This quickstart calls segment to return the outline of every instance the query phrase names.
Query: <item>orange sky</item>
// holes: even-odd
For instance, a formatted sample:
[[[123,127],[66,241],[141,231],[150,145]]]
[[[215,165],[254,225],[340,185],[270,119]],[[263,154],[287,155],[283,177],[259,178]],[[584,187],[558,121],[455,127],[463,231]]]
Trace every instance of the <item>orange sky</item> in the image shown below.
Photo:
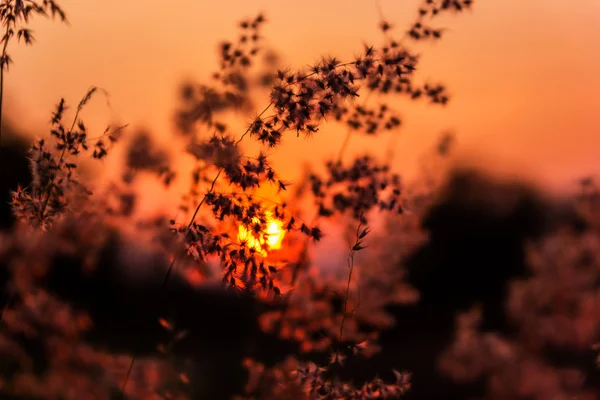
[[[439,43],[418,46],[423,53],[419,77],[438,80],[447,84],[454,98],[446,109],[403,102],[397,104],[406,122],[396,148],[398,169],[408,175],[414,172],[418,160],[434,143],[441,131],[452,129],[458,137],[457,159],[473,159],[491,169],[542,180],[553,189],[567,188],[572,180],[583,174],[600,173],[600,76],[600,0],[477,0],[473,11],[439,21],[449,31]],[[269,20],[264,32],[270,45],[281,52],[287,65],[298,67],[314,62],[322,55],[330,54],[349,60],[365,40],[378,45],[380,38],[377,28],[379,18],[375,2],[364,0],[305,0],[298,2],[279,0],[168,0],[61,0],[71,22],[70,26],[41,21],[34,25],[38,42],[32,48],[13,47],[10,52],[14,62],[8,75],[6,108],[20,126],[38,134],[45,134],[52,107],[61,96],[75,104],[90,85],[101,86],[110,92],[113,111],[122,121],[137,126],[147,126],[166,142],[172,132],[171,121],[177,85],[185,76],[203,79],[215,68],[215,45],[220,39],[236,38],[235,25],[240,19],[264,11]],[[344,134],[341,129],[327,128],[310,140],[290,137],[274,158],[281,173],[293,181],[299,174],[295,161],[335,155]],[[413,19],[418,0],[380,0],[380,5],[388,20],[401,29]],[[110,115],[99,101],[84,117],[100,130]],[[353,140],[349,149],[352,154],[368,145],[381,154],[388,138],[383,141]]]

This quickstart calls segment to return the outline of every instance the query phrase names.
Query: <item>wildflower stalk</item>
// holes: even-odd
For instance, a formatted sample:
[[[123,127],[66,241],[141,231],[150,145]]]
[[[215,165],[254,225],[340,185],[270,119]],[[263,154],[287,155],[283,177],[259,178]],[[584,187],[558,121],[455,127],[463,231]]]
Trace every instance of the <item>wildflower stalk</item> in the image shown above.
[[[290,283],[293,288],[300,274],[300,268],[308,260],[308,252],[309,238],[305,238],[298,262],[295,264]],[[283,327],[283,322],[287,314],[289,308],[289,303],[293,295],[293,291],[289,291],[284,301],[282,314],[278,325],[280,332]],[[348,147],[348,145],[352,135],[352,130],[348,127],[344,141],[338,152],[338,163],[342,160],[344,154]],[[315,225],[319,221],[320,214],[318,213],[311,219],[311,225]],[[368,94],[365,100],[365,104],[368,99]]]
[[[337,162],[340,163],[341,162],[348,148],[353,132],[354,131],[349,126],[341,146],[339,150],[338,149]],[[299,269],[302,264],[300,261],[296,265],[292,275],[291,285],[293,286],[295,283],[299,274]],[[307,252],[308,240],[305,240],[304,244],[304,248],[302,252],[302,257],[307,257]],[[365,97],[363,102],[363,106],[366,106],[373,91],[369,91]],[[345,62],[337,66],[339,67],[348,66],[353,64],[356,62]],[[311,223],[313,226],[319,219],[320,215],[318,213],[313,219]],[[401,37],[399,44],[403,41],[406,36],[406,34]],[[304,77],[309,77],[315,73],[310,73]],[[291,291],[288,297],[291,297],[292,293]]]
[[[290,283],[293,287],[298,278],[301,267],[308,258],[308,252],[309,238],[305,238],[299,261],[296,264],[292,273],[292,277]],[[352,135],[352,129],[348,127],[344,140],[338,152],[337,162],[341,162],[350,142]],[[284,302],[284,308],[282,313],[281,322],[284,319],[289,308],[289,301],[294,291],[290,291],[287,296]],[[318,211],[311,221],[311,225],[315,225],[319,219],[320,215]],[[364,101],[364,105],[366,105],[372,92],[368,92]],[[282,329],[282,324],[280,324],[278,328]]]
[[[41,208],[40,213],[40,225],[43,221],[45,211],[53,190],[53,186],[49,186],[46,196]],[[73,120],[70,128],[68,132],[72,132],[78,119],[80,112],[85,104],[84,101],[88,96],[86,95],[83,100],[79,103]],[[67,149],[67,145],[62,149],[57,166],[58,165],[60,166],[63,161]],[[94,88],[87,92],[90,93]]]
[[[217,181],[224,169],[220,167],[215,177],[212,181],[209,189],[197,206],[186,228],[184,235],[184,240],[186,240],[188,235],[200,209],[209,194],[213,193]],[[171,262],[163,280],[160,293],[162,294],[178,259],[176,254]],[[126,377],[121,390],[120,399],[123,399],[125,395],[125,390],[137,356],[134,354],[131,361]],[[251,127],[250,125],[235,143],[237,146],[243,139],[250,131]],[[258,119],[267,112],[273,104],[272,100],[257,117]]]
[[[0,60],[2,60],[0,63],[0,146],[1,148],[2,136],[2,118],[3,114],[2,112],[3,106],[4,84],[4,71],[5,69],[4,60],[6,60],[7,52],[8,41],[8,37],[10,30],[10,26],[7,22],[6,29],[4,35],[5,40],[4,41]],[[0,156],[1,158],[1,151]]]
[[[362,223],[359,223],[356,233],[356,239],[350,250],[348,257],[348,269],[349,269],[344,301],[343,315],[340,327],[339,339],[342,343],[343,337],[344,326],[347,314],[347,308],[349,297],[350,286],[354,267],[354,261],[356,252],[364,248],[361,241],[369,232],[367,227],[361,233]]]
[[[369,232],[368,227],[361,231],[362,223],[359,222],[356,232],[356,238],[354,244],[352,244],[347,258],[348,268],[348,275],[343,304],[342,319],[340,324],[339,337],[339,345],[341,346],[343,340],[343,336],[345,323],[348,313],[348,304],[350,289],[354,266],[354,261],[356,253],[366,247],[363,246],[361,241]],[[335,357],[332,361],[332,364],[340,362],[340,357],[341,351],[335,351]],[[331,384],[330,387],[329,396],[332,396],[335,385]]]
[[[189,233],[199,211],[201,207],[204,203],[206,199],[208,194],[212,193],[219,177],[223,170],[224,169],[220,168],[212,182],[210,187],[208,191],[199,203],[196,208],[188,224],[184,236],[186,240]],[[162,284],[161,289],[164,289],[171,274],[177,260],[176,255],[171,262],[168,269]]]

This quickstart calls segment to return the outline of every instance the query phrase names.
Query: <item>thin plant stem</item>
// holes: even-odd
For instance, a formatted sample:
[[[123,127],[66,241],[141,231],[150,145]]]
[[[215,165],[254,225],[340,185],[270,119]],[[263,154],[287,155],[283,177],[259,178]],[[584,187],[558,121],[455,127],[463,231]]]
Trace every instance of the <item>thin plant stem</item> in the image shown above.
[[[189,233],[199,211],[201,207],[204,203],[206,199],[206,194],[200,202],[196,208],[186,228],[184,236],[184,240],[186,240]],[[161,290],[165,288],[168,280],[171,274],[177,260],[177,257],[174,257],[170,264],[166,274],[162,283]],[[223,169],[219,169],[219,170],[212,182],[207,194],[212,193],[218,179]]]
[[[344,326],[347,314],[347,308],[349,296],[350,287],[354,266],[354,260],[357,249],[356,249],[359,244],[360,238],[360,229],[363,224],[359,223],[356,234],[356,240],[352,247],[348,256],[348,266],[349,270],[346,289],[345,293],[343,313],[342,320],[340,326],[339,339],[342,343],[343,337]]]
[[[238,145],[244,138],[249,132],[252,126],[252,124],[250,124],[246,130],[236,142],[235,144]],[[259,118],[267,112],[274,103],[271,101],[256,118]]]
[[[203,197],[196,208],[186,228],[184,235],[184,240],[186,240],[189,233],[199,211],[201,207],[204,203],[208,194],[212,193],[219,177],[223,170],[221,167],[217,173],[211,184],[211,185],[208,191]],[[169,266],[164,278],[160,289],[159,296],[164,295],[164,291],[166,287],[167,283],[172,272],[178,259],[177,255],[175,255]],[[124,382],[122,386],[120,395],[118,399],[124,399],[125,394],[126,386],[128,382],[134,365],[138,355],[134,353],[131,360]]]
[[[10,29],[10,24],[7,23],[5,32],[4,37],[3,50],[2,48],[0,67],[0,149],[1,149],[2,135],[2,124],[3,120],[2,119],[3,115],[2,111],[3,107],[4,87],[4,77],[6,55],[8,43],[8,37]],[[1,150],[0,151],[0,160],[1,158]]]
[[[362,226],[362,223],[359,223],[356,233],[356,238],[355,243],[351,245],[350,252],[349,252],[347,261],[349,270],[348,275],[343,305],[343,310],[342,319],[340,324],[339,337],[339,345],[341,345],[343,341],[343,337],[345,322],[347,317],[348,311],[348,304],[350,288],[353,273],[354,265],[354,260],[356,252],[361,248],[358,248],[361,238],[360,230]],[[340,351],[335,351],[335,357],[334,361],[336,364],[339,360],[340,355]],[[331,396],[334,389],[334,385],[330,386],[329,396]],[[356,312],[356,308],[353,309],[353,314]]]

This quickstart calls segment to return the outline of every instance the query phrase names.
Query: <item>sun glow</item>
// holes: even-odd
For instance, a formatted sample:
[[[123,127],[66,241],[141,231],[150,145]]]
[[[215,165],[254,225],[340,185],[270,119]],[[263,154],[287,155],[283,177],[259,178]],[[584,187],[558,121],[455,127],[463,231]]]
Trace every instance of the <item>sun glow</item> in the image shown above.
[[[266,224],[266,228],[264,231],[264,237],[256,237],[260,235],[253,235],[246,226],[240,225],[238,232],[238,238],[241,242],[245,241],[248,247],[253,248],[266,257],[268,251],[273,250],[277,250],[281,248],[281,244],[285,235],[285,231],[283,228],[283,222],[273,217],[271,213],[266,213],[267,220]],[[258,218],[254,218],[253,222],[258,224],[260,222]]]

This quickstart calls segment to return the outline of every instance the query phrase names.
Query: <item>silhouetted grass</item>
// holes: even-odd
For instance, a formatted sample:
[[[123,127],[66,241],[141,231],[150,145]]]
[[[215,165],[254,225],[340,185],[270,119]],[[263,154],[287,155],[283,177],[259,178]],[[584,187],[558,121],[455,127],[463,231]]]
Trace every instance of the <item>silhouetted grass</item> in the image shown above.
[[[412,40],[440,40],[445,30],[432,25],[438,15],[470,9],[471,0],[423,0],[414,22],[396,39],[392,23],[381,20],[382,46],[364,46],[356,60],[323,59],[304,69],[277,68],[277,58],[264,46],[261,29],[266,19],[262,14],[240,22],[238,38],[219,46],[219,68],[208,82],[182,84],[176,113],[177,133],[183,144],[176,154],[189,159],[189,169],[177,170],[168,153],[154,143],[150,132],[127,134],[122,177],[104,186],[78,173],[86,159],[105,159],[123,136],[126,126],[110,126],[100,135],[90,133],[83,119],[85,107],[101,90],[91,86],[72,112],[62,98],[52,112],[50,136],[35,140],[27,155],[31,180],[2,182],[2,189],[11,188],[11,208],[17,220],[0,239],[1,276],[7,290],[0,330],[0,393],[11,398],[88,399],[128,398],[133,399],[235,398],[278,399],[459,398],[514,399],[595,398],[599,391],[593,344],[599,341],[600,206],[598,191],[591,180],[583,182],[581,197],[560,204],[523,185],[497,182],[469,171],[455,171],[446,182],[424,172],[419,181],[407,183],[391,168],[392,157],[382,161],[366,153],[348,161],[345,152],[354,135],[396,134],[403,121],[385,100],[392,96],[444,106],[451,101],[444,84],[418,81],[419,57],[410,49]],[[269,160],[283,141],[318,135],[329,124],[342,124],[348,129],[334,160],[325,160],[324,168],[310,168],[294,192]],[[136,179],[148,174],[168,188],[184,174],[189,174],[191,185],[179,203],[179,215],[139,215]],[[66,19],[54,1],[2,1],[4,28],[30,43],[30,32],[20,27],[32,14],[50,13]],[[338,226],[348,244],[346,270],[327,272],[313,259],[314,244],[330,234],[322,226]],[[233,132],[227,119],[231,110],[253,115],[244,132]],[[444,135],[431,155],[442,164],[452,149],[451,137]],[[256,107],[251,99],[269,89],[264,105]],[[2,72],[7,65],[8,34],[3,41]],[[243,148],[250,140],[259,146],[258,154],[249,154]],[[269,186],[278,196],[267,199],[261,190]],[[23,157],[7,152],[9,161],[23,164]],[[371,227],[374,217],[386,222],[378,231]],[[283,248],[268,243],[274,234]]]

